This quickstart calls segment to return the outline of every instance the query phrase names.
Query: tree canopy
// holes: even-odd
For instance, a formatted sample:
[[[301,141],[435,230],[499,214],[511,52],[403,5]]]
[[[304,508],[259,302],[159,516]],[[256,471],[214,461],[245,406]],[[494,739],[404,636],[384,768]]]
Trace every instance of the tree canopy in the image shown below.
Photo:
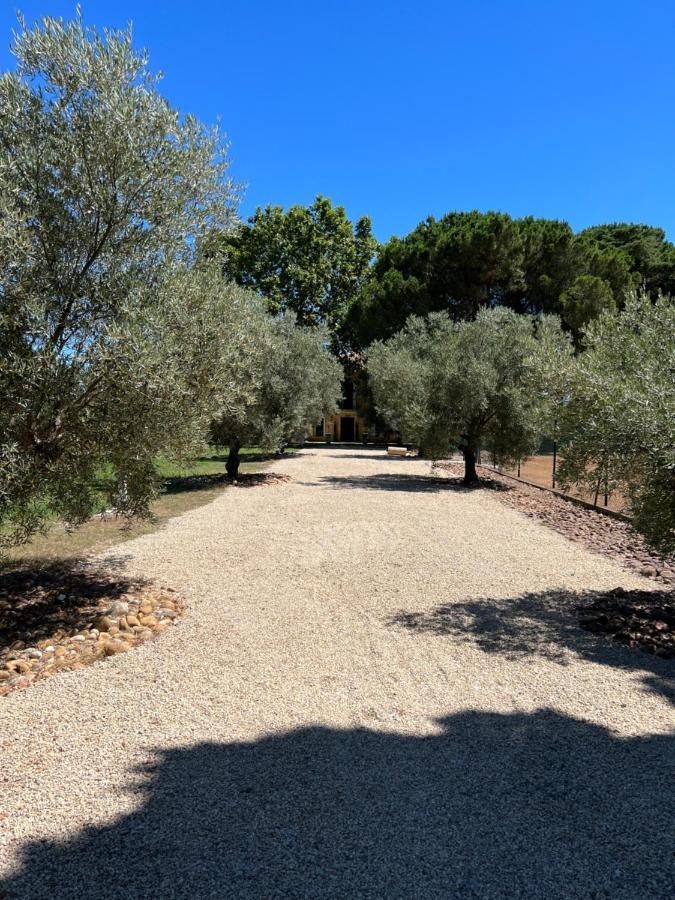
[[[199,437],[214,391],[205,385],[209,316],[194,311],[195,288],[188,273],[196,244],[208,229],[228,226],[236,200],[220,138],[191,117],[181,118],[159,93],[144,56],[133,49],[130,31],[107,31],[104,36],[84,27],[79,17],[69,23],[49,18],[19,33],[15,43],[16,70],[0,77],[0,352],[0,523],[3,543],[24,539],[41,524],[47,505],[70,522],[82,521],[92,511],[94,475],[103,462],[112,464],[111,495],[123,512],[145,511],[154,484],[152,460],[157,453],[184,455]],[[218,303],[227,303],[230,290],[223,287]]]
[[[675,304],[671,298],[659,297],[654,303],[644,292],[628,298],[624,311],[617,314],[605,312],[587,326],[585,333],[586,349],[575,361],[565,403],[561,406],[559,417],[566,439],[560,476],[563,483],[580,483],[597,492],[606,483],[610,490],[620,489],[629,497],[635,526],[654,544],[666,551],[675,550]]]
[[[326,325],[333,333],[340,327],[346,311],[364,281],[377,245],[372,235],[370,220],[365,216],[352,225],[343,207],[334,207],[328,198],[318,196],[310,206],[295,205],[286,210],[279,206],[260,207],[249,220],[233,231],[212,235],[205,248],[206,253],[216,251],[224,255],[223,265],[226,276],[261,295],[273,313],[294,312],[299,325]]]
[[[461,449],[465,462],[465,483],[477,481],[475,465],[478,450],[488,449],[505,461],[533,453],[550,423],[549,414],[555,394],[548,378],[572,354],[569,339],[564,335],[556,318],[519,315],[506,308],[482,309],[472,321],[453,321],[447,313],[431,313],[427,318],[411,317],[402,331],[386,342],[376,342],[369,351],[368,362],[377,411],[408,440],[432,457],[440,457]]]
[[[308,425],[335,411],[341,394],[342,369],[328,348],[328,333],[325,329],[297,325],[295,315],[291,313],[272,318],[259,300],[250,297],[247,316],[247,352],[232,348],[225,361],[224,383],[231,385],[231,390],[224,392],[223,405],[210,426],[213,443],[230,448],[226,471],[233,478],[237,476],[240,459],[240,450],[245,444],[275,451],[288,443],[304,439]]]
[[[571,332],[576,346],[580,347],[583,343],[585,326],[606,311],[613,311],[617,308],[612,290],[607,281],[595,275],[580,275],[574,281],[560,296],[561,313]]]
[[[653,300],[659,293],[675,295],[675,245],[666,240],[664,229],[643,224],[621,223],[614,223],[591,227],[581,232],[581,236],[589,238],[604,250],[612,249],[622,254],[626,260],[634,277],[635,287],[645,289]]]
[[[579,306],[595,309],[600,297],[610,306],[621,305],[625,294],[633,285],[629,259],[618,248],[596,242],[591,235],[575,235],[565,222],[530,218],[515,220],[503,213],[452,212],[438,220],[429,217],[403,239],[394,237],[382,247],[366,283],[349,310],[344,327],[345,335],[355,346],[364,347],[376,339],[385,339],[400,330],[410,315],[425,315],[433,311],[446,311],[455,320],[471,318],[482,308],[503,305],[519,312],[559,314],[568,328],[578,327]],[[602,281],[593,294],[593,302],[564,306],[560,299],[581,276],[591,276]],[[584,283],[576,285],[573,295],[578,301]],[[568,309],[572,311],[574,325],[565,318]]]

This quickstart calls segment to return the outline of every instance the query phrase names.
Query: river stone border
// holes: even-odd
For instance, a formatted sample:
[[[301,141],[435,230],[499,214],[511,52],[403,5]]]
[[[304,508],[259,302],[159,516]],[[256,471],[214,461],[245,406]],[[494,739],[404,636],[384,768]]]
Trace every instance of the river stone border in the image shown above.
[[[24,689],[43,679],[67,670],[80,669],[111,656],[128,651],[139,644],[160,635],[170,627],[177,625],[187,610],[186,602],[171,588],[133,587],[120,597],[103,599],[87,614],[76,628],[56,629],[53,634],[31,644],[18,640],[0,651],[0,698],[14,691]]]

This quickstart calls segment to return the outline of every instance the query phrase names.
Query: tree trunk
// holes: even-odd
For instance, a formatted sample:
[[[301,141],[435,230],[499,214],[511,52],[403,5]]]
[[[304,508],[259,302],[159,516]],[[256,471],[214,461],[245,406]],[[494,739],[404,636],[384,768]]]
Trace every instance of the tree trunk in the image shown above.
[[[228,457],[226,464],[226,471],[229,478],[233,480],[237,478],[240,462],[240,449],[241,445],[237,442],[230,442]]]
[[[117,488],[117,495],[115,507],[117,509],[126,509],[129,501],[128,484],[127,478],[121,474],[118,479]]]
[[[477,450],[472,446],[467,446],[462,449],[464,459],[465,469],[463,483],[467,485],[477,484],[479,480],[476,468],[476,462]]]

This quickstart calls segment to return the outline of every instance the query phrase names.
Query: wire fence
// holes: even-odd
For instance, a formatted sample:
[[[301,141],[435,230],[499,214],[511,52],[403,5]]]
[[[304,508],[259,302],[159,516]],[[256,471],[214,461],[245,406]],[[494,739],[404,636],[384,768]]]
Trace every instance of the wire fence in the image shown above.
[[[591,503],[595,506],[607,508],[616,512],[628,513],[627,499],[619,492],[609,490],[609,478],[607,473],[597,479],[594,491],[575,484],[563,491],[557,475],[561,459],[561,449],[555,441],[550,440],[543,442],[537,454],[520,460],[514,465],[505,465],[494,459],[490,453],[482,450],[479,460],[480,464],[500,473],[514,476],[534,485],[560,491]]]

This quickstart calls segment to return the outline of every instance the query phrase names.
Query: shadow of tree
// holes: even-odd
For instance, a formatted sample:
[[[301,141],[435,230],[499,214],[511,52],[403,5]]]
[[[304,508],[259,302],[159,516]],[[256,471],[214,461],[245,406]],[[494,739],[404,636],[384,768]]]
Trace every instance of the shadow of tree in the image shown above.
[[[673,741],[665,735],[621,739],[602,728],[545,710],[530,715],[465,712],[440,721],[438,734],[428,737],[312,727],[247,743],[214,744],[156,751],[156,763],[140,772],[134,791],[140,804],[134,812],[107,825],[87,827],[72,840],[26,844],[18,868],[0,886],[10,898],[181,898],[265,897],[612,898],[627,900],[670,897],[673,886],[671,815],[673,806],[673,781],[666,778]]]
[[[331,487],[343,487],[349,489],[368,489],[386,491],[423,493],[427,492],[456,491],[473,491],[479,489],[485,489],[493,491],[510,491],[511,487],[495,482],[480,482],[474,485],[465,485],[460,477],[440,477],[428,475],[401,473],[377,473],[368,475],[334,476],[323,476],[318,479],[320,484]]]
[[[560,589],[526,593],[513,598],[474,598],[439,605],[427,611],[401,611],[387,622],[392,626],[405,628],[414,632],[435,634],[462,643],[472,643],[488,654],[499,654],[511,658],[537,655],[564,665],[568,664],[572,655],[622,669],[653,672],[654,679],[645,679],[645,684],[666,695],[671,701],[675,701],[675,663],[671,660],[660,659],[636,649],[631,649],[584,630],[579,625],[579,612],[604,593],[591,591],[577,592]],[[626,591],[625,596],[629,600],[632,592]]]
[[[290,450],[283,453],[278,451],[264,452],[244,452],[240,453],[240,460],[242,463],[253,462],[264,462],[282,459],[291,457],[294,451]],[[227,454],[220,454],[218,455],[201,456],[196,459],[201,462],[214,462],[214,461],[226,463],[229,458]]]
[[[212,489],[221,486],[232,486],[233,482],[226,473],[171,477],[165,480],[163,492],[170,495],[187,492]],[[254,486],[273,483],[280,480],[280,476],[273,473],[252,473],[240,472],[237,477],[237,486]]]
[[[61,560],[54,562],[24,565],[0,571],[0,653],[17,640],[35,642],[51,636],[59,629],[74,633],[89,620],[102,598],[115,599],[134,587],[142,586],[145,582],[117,573],[128,557],[120,556],[108,558],[105,569],[82,560]]]

